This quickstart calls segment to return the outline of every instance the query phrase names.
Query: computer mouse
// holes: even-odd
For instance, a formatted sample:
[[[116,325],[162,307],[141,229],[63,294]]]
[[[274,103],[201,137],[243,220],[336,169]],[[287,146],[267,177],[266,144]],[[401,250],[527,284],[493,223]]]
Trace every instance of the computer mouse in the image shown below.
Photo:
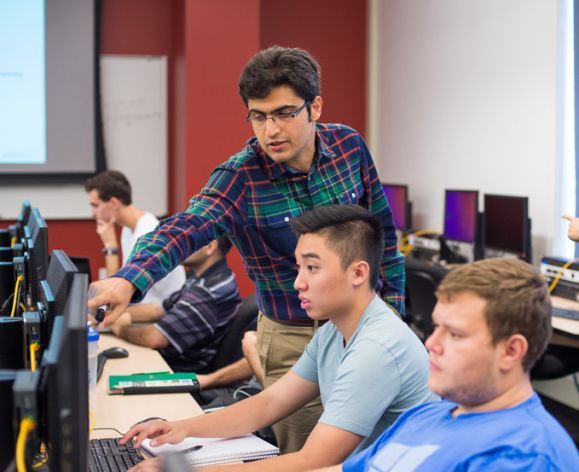
[[[112,347],[101,352],[101,353],[104,357],[113,359],[116,358],[125,358],[129,356],[129,354],[127,350],[123,348],[119,347]]]

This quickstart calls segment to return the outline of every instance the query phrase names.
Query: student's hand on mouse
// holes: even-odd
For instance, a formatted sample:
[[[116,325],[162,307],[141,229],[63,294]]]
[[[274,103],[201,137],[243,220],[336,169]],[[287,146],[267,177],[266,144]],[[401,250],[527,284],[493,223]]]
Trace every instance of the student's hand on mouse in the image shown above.
[[[132,318],[130,313],[125,311],[124,313],[111,324],[111,329],[114,334],[118,336],[120,335],[121,328],[128,325],[132,324]]]
[[[566,214],[561,217],[569,222],[568,233],[568,237],[572,240],[576,242],[579,242],[579,218],[571,215]]]
[[[147,422],[134,425],[121,439],[122,444],[134,438],[134,447],[140,447],[144,439],[148,438],[152,439],[151,446],[159,446],[168,443],[175,444],[184,440],[187,435],[186,420],[171,422],[163,420],[153,420]]]
[[[135,291],[135,287],[128,281],[119,277],[112,277],[107,279],[91,283],[90,290],[94,295],[90,298],[87,303],[89,310],[96,311],[96,309],[102,305],[107,305],[104,320],[100,323],[103,327],[108,326],[123,314],[130,301],[132,296]]]

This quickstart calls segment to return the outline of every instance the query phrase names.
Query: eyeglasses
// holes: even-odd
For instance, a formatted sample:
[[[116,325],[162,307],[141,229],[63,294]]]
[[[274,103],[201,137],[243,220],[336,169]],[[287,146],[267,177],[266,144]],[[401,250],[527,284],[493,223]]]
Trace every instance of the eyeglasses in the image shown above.
[[[255,126],[264,126],[267,120],[271,118],[274,123],[286,123],[290,121],[296,117],[301,111],[311,104],[312,100],[308,100],[301,106],[295,110],[291,111],[279,110],[274,111],[270,113],[264,113],[256,111],[250,111],[246,117],[246,121],[251,122]]]

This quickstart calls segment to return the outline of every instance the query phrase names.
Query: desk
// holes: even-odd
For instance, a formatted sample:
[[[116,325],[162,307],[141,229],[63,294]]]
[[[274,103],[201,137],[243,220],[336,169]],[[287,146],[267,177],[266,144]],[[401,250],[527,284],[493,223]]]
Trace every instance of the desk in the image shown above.
[[[102,376],[97,385],[95,396],[91,406],[96,420],[95,428],[115,428],[124,433],[135,423],[149,417],[161,417],[171,421],[202,414],[201,409],[189,393],[145,395],[108,395],[108,375],[123,375],[146,371],[153,372],[171,370],[157,351],[131,344],[115,336],[108,334],[102,334],[99,343],[99,351],[116,346],[125,348],[129,353],[129,358],[107,360]],[[91,434],[91,439],[118,436],[114,430],[95,430]]]
[[[553,342],[557,344],[567,345],[579,348],[579,321],[556,316],[552,316],[552,326],[554,331],[553,338]],[[557,296],[552,296],[551,299],[553,306],[570,309],[579,310],[579,303],[574,301]]]

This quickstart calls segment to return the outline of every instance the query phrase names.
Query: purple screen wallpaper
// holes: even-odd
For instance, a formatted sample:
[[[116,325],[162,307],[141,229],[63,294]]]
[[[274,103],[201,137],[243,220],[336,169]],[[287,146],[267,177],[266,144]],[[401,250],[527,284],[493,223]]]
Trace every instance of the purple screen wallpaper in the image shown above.
[[[474,243],[476,235],[476,223],[478,208],[478,192],[474,191],[446,191],[444,222],[444,235],[447,239],[452,240]]]
[[[396,186],[383,184],[383,189],[393,214],[393,220],[397,229],[407,229],[406,213],[407,193],[407,188],[404,186]]]

